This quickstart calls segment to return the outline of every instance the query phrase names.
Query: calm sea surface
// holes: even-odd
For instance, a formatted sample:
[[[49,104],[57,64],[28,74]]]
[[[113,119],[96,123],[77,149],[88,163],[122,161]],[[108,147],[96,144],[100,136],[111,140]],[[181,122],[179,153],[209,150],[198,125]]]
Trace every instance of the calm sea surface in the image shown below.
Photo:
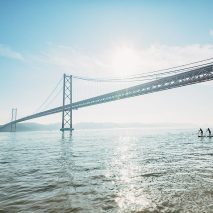
[[[65,134],[63,138],[60,132],[34,132],[0,133],[0,212],[58,212],[81,212],[85,213],[108,212],[153,212],[194,212],[213,212],[213,138],[198,139],[196,135],[196,130],[142,129],[109,129],[107,130],[88,130],[74,131],[72,138]]]

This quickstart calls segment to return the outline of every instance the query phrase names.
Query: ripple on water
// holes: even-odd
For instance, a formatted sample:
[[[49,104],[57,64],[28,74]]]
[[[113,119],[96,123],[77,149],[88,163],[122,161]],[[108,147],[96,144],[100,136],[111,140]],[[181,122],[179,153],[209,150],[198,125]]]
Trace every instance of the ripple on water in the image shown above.
[[[74,131],[71,141],[68,137],[62,138],[59,132],[48,132],[20,133],[16,134],[2,133],[0,135],[0,212],[80,212],[84,213],[115,212],[166,213],[179,212],[188,213],[213,212],[213,166],[213,139],[207,140],[199,140],[191,131],[175,130],[150,131],[146,129],[119,129],[115,130],[83,131]]]

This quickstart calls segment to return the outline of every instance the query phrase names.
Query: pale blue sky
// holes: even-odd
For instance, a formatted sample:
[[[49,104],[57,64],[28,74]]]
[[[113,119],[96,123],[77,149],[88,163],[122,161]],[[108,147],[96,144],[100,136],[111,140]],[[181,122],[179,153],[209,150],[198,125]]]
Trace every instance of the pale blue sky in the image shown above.
[[[29,115],[40,105],[61,77],[64,72],[94,77],[107,76],[128,75],[140,72],[144,72],[203,59],[213,57],[213,1],[201,0],[181,0],[165,1],[157,0],[101,1],[86,1],[26,0],[0,0],[0,123],[7,122],[10,118],[10,108],[17,107],[19,116]],[[202,124],[213,124],[213,104],[211,100],[212,82],[163,92],[83,109],[74,114],[75,122],[101,121],[128,122],[178,122]],[[42,119],[34,120],[40,122],[60,122],[60,115]],[[54,104],[59,105],[60,97]]]

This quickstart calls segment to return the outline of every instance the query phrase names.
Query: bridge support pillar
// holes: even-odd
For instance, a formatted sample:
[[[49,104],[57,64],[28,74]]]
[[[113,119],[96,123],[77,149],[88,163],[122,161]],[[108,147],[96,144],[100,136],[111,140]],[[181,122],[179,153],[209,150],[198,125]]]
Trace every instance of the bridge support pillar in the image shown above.
[[[11,132],[16,132],[16,126],[17,112],[17,108],[12,108],[12,112],[11,123]]]
[[[72,132],[74,130],[72,126],[72,107],[67,109],[66,106],[68,104],[72,105],[72,75],[68,75],[64,74],[63,87],[63,102],[62,119],[62,126],[60,130],[63,132],[65,131],[69,131]]]

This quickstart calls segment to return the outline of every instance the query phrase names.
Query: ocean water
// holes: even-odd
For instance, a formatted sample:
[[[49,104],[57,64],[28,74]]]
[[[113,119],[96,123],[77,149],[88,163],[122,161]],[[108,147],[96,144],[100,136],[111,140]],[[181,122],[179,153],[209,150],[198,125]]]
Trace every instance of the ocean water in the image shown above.
[[[138,212],[142,213],[173,212],[191,212],[195,213],[208,212],[213,212],[213,138],[197,138],[196,130],[152,129],[107,129],[105,130],[76,130],[71,137],[67,134],[63,135],[59,132],[30,132],[0,133],[0,212],[16,213],[35,212],[81,212],[85,213],[108,212]]]

